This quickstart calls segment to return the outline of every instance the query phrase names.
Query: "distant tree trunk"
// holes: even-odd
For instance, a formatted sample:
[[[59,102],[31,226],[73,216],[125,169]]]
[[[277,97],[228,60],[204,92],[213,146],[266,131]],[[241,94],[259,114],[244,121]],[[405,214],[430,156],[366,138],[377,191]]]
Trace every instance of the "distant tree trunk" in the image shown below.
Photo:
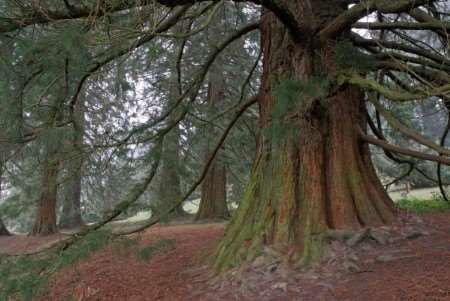
[[[63,198],[63,207],[59,225],[60,229],[75,229],[83,226],[83,222],[81,214],[81,191],[82,175],[83,155],[82,146],[83,148],[84,125],[84,105],[82,100],[79,100],[75,108],[75,116],[76,120],[74,127],[75,134],[72,142],[73,148],[74,158],[69,162],[67,167],[68,171],[68,180],[64,197]]]
[[[158,197],[159,201],[156,207],[157,214],[161,214],[182,197],[180,185],[179,168],[178,164],[179,162],[179,131],[178,129],[173,129],[172,132],[167,135],[164,142],[161,169],[161,180],[158,189]],[[172,213],[170,216],[172,218],[184,216],[186,213],[180,205]]]
[[[198,211],[195,218],[196,220],[209,219],[225,219],[229,218],[229,213],[226,200],[226,167],[215,160],[210,167],[208,172],[202,184],[201,199]]]
[[[2,200],[2,195],[3,197],[2,190],[2,179],[4,162],[3,157],[3,153],[0,148],[0,200]],[[10,235],[10,234],[3,222],[1,218],[0,219],[0,236]]]
[[[61,217],[60,216],[59,228],[64,229],[73,229],[80,228],[83,224],[81,213],[81,166],[75,162],[70,162],[71,167],[68,175],[70,178],[67,184],[67,189],[63,198],[63,207]]]
[[[262,46],[264,52],[263,75],[259,98],[261,137],[259,141],[258,153],[247,189],[238,209],[227,228],[224,237],[215,254],[215,268],[220,271],[239,265],[244,261],[250,261],[261,254],[266,246],[275,250],[289,261],[307,263],[320,258],[323,253],[324,234],[331,229],[357,230],[366,227],[388,224],[394,220],[394,206],[378,179],[371,161],[368,146],[359,139],[357,128],[366,129],[364,93],[352,85],[342,86],[335,90],[320,87],[319,80],[335,81],[337,67],[335,61],[335,46],[338,40],[316,41],[313,34],[347,8],[346,4],[339,7],[335,1],[302,1],[280,0],[282,4],[292,9],[299,23],[310,25],[312,37],[294,41],[288,31],[272,13],[265,11],[261,23]],[[319,97],[321,88],[325,96]]]
[[[3,222],[1,218],[0,219],[0,236],[6,236],[10,235],[10,234]]]
[[[156,210],[156,214],[162,214],[176,202],[180,200],[182,196],[180,182],[180,168],[179,164],[180,160],[180,130],[178,126],[176,126],[165,136],[161,161],[161,175],[158,190],[158,204],[154,207]],[[167,108],[173,106],[179,96],[174,75],[172,75],[169,97]],[[169,218],[173,218],[185,216],[187,214],[183,209],[182,205],[180,205],[170,214]],[[173,113],[168,119],[169,124],[173,122],[176,114]]]
[[[57,178],[59,167],[59,159],[54,155],[50,155],[44,163],[41,181],[41,193],[34,225],[30,235],[35,236],[44,236],[53,234],[57,232],[56,217],[57,189]]]
[[[221,152],[220,150],[210,167],[206,176],[202,184],[201,198],[200,202],[199,209],[194,220],[211,219],[225,219],[229,218],[229,212],[227,207],[226,186],[226,167],[222,160]],[[217,105],[219,101],[224,101],[225,96],[224,89],[225,85],[222,70],[216,70],[211,72],[208,90],[209,115],[211,119],[216,112],[217,114]],[[206,146],[206,161],[209,158],[211,150],[210,141],[213,141],[217,133],[213,125],[209,125],[205,137],[207,141]]]

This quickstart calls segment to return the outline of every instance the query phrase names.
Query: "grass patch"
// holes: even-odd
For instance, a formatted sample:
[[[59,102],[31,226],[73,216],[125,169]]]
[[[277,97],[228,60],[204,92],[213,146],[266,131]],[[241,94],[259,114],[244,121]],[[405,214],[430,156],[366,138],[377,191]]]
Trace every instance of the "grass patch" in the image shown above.
[[[169,239],[162,239],[148,246],[142,248],[138,250],[137,254],[137,258],[148,263],[154,255],[162,251],[168,250],[174,248],[175,244],[175,240]]]
[[[421,214],[425,213],[444,212],[450,210],[450,203],[446,202],[441,196],[435,194],[431,199],[406,198],[398,200],[395,205],[399,208],[408,210],[415,213]]]
[[[48,281],[53,273],[56,272],[64,267],[75,263],[88,257],[92,252],[97,251],[103,248],[109,243],[110,239],[109,232],[103,231],[96,231],[89,234],[82,240],[72,246],[62,253],[57,253],[53,251],[35,255],[12,256],[5,256],[0,258],[0,300],[19,300],[28,301],[38,296],[45,291]]]

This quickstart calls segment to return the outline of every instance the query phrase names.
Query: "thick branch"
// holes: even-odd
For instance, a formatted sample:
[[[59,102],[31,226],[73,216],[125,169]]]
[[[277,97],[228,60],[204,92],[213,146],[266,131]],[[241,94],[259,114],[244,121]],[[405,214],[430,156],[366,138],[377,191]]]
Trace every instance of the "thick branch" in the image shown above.
[[[435,143],[431,140],[410,129],[402,123],[397,119],[389,112],[373,97],[369,97],[369,101],[374,105],[376,109],[386,120],[391,127],[399,131],[406,136],[422,145],[424,145],[443,155],[450,156],[450,150],[446,149],[446,148]]]
[[[293,13],[285,6],[279,1],[275,0],[234,0],[234,2],[251,2],[255,4],[260,5],[264,7],[276,15],[281,22],[288,28],[294,40],[302,40],[306,38],[310,32],[310,28],[303,28],[299,23]],[[156,0],[160,3],[167,6],[172,7],[179,5],[189,4],[193,4],[206,1],[208,0]],[[220,1],[218,0],[212,0],[215,1]]]
[[[134,8],[140,6],[145,6],[154,3],[154,0],[123,0],[119,1],[102,1],[100,6],[98,1],[93,1],[91,6],[73,4],[63,9],[51,9],[49,4],[46,5],[44,1],[39,1],[38,5],[34,4],[36,1],[30,1],[28,9],[23,16],[18,16],[10,18],[6,17],[0,17],[0,33],[4,33],[27,27],[28,26],[38,24],[45,24],[57,21],[93,17],[101,17],[108,14]]]
[[[439,64],[444,64],[450,66],[450,60],[443,56],[436,53],[433,53],[426,49],[411,46],[405,43],[399,43],[391,41],[376,39],[366,39],[356,34],[352,34],[351,38],[355,45],[365,47],[375,47],[386,48],[396,50],[413,54],[422,57],[426,58],[435,62]]]
[[[443,23],[438,19],[437,19],[423,11],[423,10],[417,8],[409,12],[409,15],[419,22],[424,23]],[[448,42],[449,38],[448,30],[450,29],[449,27],[442,28],[441,26],[441,28],[437,28],[431,29],[435,32],[441,37]]]
[[[450,22],[441,22],[426,22],[422,23],[404,22],[393,22],[389,23],[381,22],[359,22],[352,25],[352,28],[364,29],[373,30],[390,30],[394,29],[413,30],[450,30]]]
[[[329,38],[334,38],[344,31],[349,29],[352,25],[354,23],[375,11],[386,14],[407,12],[417,7],[434,2],[433,0],[399,0],[395,1],[375,0],[367,0],[355,5],[337,17],[320,32],[320,37],[323,41]]]
[[[170,7],[189,5],[205,2],[218,2],[221,0],[123,0],[119,1],[93,1],[92,6],[79,5],[75,6],[71,6],[65,9],[48,9],[49,5],[46,5],[40,1],[39,6],[29,5],[29,12],[25,15],[12,18],[0,18],[0,33],[9,32],[35,24],[45,24],[60,20],[66,20],[93,17],[101,17],[110,13],[157,3]],[[232,0],[235,2],[248,2],[263,6],[275,14],[278,18],[290,31],[294,39],[299,40],[305,38],[309,32],[309,28],[302,28],[291,11],[279,1],[275,0]]]
[[[449,84],[434,88],[425,90],[424,89],[418,90],[413,93],[405,91],[394,90],[378,83],[374,80],[364,78],[356,74],[349,76],[344,75],[340,76],[339,83],[349,83],[358,86],[362,88],[371,90],[377,92],[382,95],[391,100],[396,101],[412,101],[427,98],[433,96],[437,96],[444,97],[450,95],[450,84]]]
[[[420,152],[400,147],[390,144],[387,142],[376,138],[366,134],[358,127],[358,131],[361,139],[370,144],[376,145],[380,147],[389,151],[421,159],[430,161],[439,162],[446,165],[450,165],[450,158],[446,157],[433,155]]]

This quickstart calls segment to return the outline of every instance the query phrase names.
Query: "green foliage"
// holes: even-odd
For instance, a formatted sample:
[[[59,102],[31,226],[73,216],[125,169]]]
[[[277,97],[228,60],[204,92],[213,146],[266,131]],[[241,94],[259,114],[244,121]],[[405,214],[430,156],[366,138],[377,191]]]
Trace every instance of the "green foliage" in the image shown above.
[[[52,252],[46,252],[41,255],[28,255],[13,257],[8,257],[0,258],[0,300],[7,300],[11,298],[28,301],[39,295],[45,289],[51,274],[68,265],[70,265],[88,257],[91,253],[99,250],[106,246],[110,239],[109,233],[105,231],[96,231],[89,234],[82,240],[72,246],[64,252],[60,254]]]
[[[169,239],[162,239],[158,241],[157,242],[145,247],[138,250],[137,257],[141,260],[146,261],[144,262],[149,262],[153,256],[159,252],[171,249],[175,246],[175,240]]]
[[[305,82],[302,81],[288,80],[281,81],[279,85],[274,90],[273,94],[276,100],[272,110],[272,123],[271,128],[274,141],[279,141],[284,137],[286,133],[291,133],[296,127],[291,118],[298,114],[303,114],[307,112],[316,104],[318,104],[325,108],[325,102],[330,86],[329,81],[323,78],[317,77],[312,77],[311,79]]]
[[[22,300],[31,300],[33,296],[37,295],[45,286],[48,279],[44,276],[39,275],[48,266],[49,262],[47,258],[36,258],[29,256],[22,256],[11,259],[4,259],[0,260],[0,279],[3,279],[0,283],[0,300],[6,300],[13,296]]]
[[[335,52],[335,56],[336,64],[342,69],[350,69],[350,70],[363,73],[372,70],[375,66],[375,60],[371,55],[366,54],[356,47],[349,41],[341,41],[336,45]]]
[[[103,231],[95,231],[90,233],[83,239],[78,243],[75,244],[69,249],[60,256],[58,258],[55,263],[56,269],[59,269],[65,266],[73,264],[81,260],[85,259],[93,252],[100,250],[106,246],[110,240],[110,235],[107,231]]]
[[[415,213],[423,213],[444,212],[450,210],[450,203],[447,202],[440,196],[434,193],[433,198],[427,200],[415,198],[408,198],[402,199],[396,202],[397,207],[411,211]]]

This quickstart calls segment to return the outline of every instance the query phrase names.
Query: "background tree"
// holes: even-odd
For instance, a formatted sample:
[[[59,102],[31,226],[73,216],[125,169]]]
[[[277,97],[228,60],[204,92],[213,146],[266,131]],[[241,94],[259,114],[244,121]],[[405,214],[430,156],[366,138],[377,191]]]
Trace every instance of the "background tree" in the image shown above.
[[[227,202],[227,173],[222,150],[218,153],[209,167],[208,172],[202,184],[201,191],[201,197],[198,211],[195,218],[196,220],[209,219],[225,219],[229,218],[229,214]],[[210,118],[217,112],[218,105],[225,100],[225,83],[219,69],[212,74],[211,73],[209,82],[207,100],[209,108],[208,110]],[[206,130],[205,135],[207,140],[206,142],[205,157],[207,160],[210,156],[212,147],[210,144],[214,139],[218,132],[214,129],[214,125],[210,125]]]

